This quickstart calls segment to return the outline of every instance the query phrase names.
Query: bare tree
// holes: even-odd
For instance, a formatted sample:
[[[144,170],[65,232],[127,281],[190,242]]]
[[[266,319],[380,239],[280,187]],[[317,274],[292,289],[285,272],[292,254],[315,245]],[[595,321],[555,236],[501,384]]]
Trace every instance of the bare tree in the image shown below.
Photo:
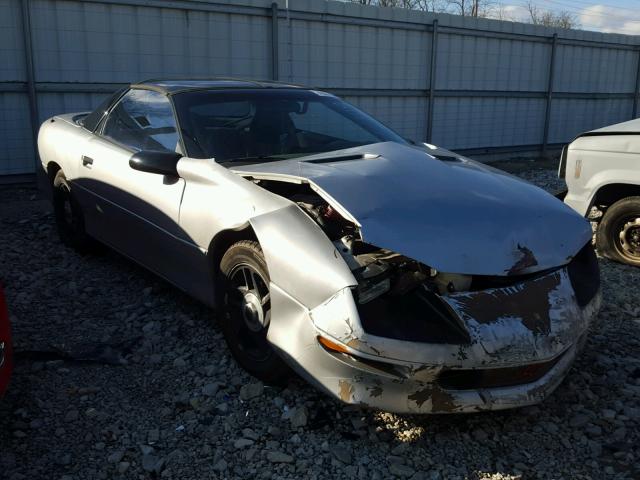
[[[414,9],[428,12],[443,13],[448,11],[448,5],[447,0],[414,0]]]
[[[440,13],[457,13],[457,11],[452,11],[452,0],[347,0],[364,5],[372,5],[384,7],[392,7]],[[464,3],[465,1],[470,5],[475,1],[485,2],[488,0],[460,0]],[[467,14],[471,14],[470,8]]]
[[[556,12],[548,10],[541,9],[530,0],[527,3],[526,7],[530,17],[530,23],[550,27],[565,28],[569,29],[574,28],[579,28],[580,24],[577,17],[574,13],[567,11],[560,11]]]
[[[496,1],[492,0],[447,0],[448,8],[447,7],[446,12],[464,16],[481,17],[491,17],[492,13],[496,6]]]
[[[512,21],[524,21],[506,12],[504,5],[498,0],[349,0],[353,2],[365,5],[375,5],[385,7],[394,7],[440,13],[450,13],[465,16],[489,18]],[[525,20],[532,24],[563,28],[579,28],[580,24],[576,15],[568,11],[552,11],[539,8],[532,0],[528,0],[525,7],[530,17]]]

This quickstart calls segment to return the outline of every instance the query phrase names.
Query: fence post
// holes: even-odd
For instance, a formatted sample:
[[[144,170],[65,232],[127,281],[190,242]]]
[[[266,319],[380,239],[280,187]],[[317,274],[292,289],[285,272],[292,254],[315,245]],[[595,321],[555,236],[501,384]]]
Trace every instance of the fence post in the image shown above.
[[[278,5],[275,1],[271,5],[271,29],[272,27],[271,36],[271,57],[272,79],[277,81],[279,78],[279,59],[278,55],[279,51],[278,26]]]
[[[430,59],[429,76],[428,105],[426,142],[431,143],[432,141],[432,135],[434,112],[435,88],[436,63],[437,57],[437,44],[438,24],[438,20],[434,18],[432,25],[432,43]]]
[[[640,48],[638,51],[638,61],[636,74],[634,94],[633,104],[632,119],[634,119],[637,117],[638,109],[638,103],[640,92]]]
[[[553,93],[553,89],[555,65],[555,59],[558,35],[555,32],[552,38],[550,59],[548,79],[548,84],[546,102],[544,126],[541,157],[546,157],[549,134],[549,130],[551,107]]]
[[[30,121],[33,139],[32,144],[34,156],[34,165],[36,176],[40,169],[38,157],[37,141],[37,137],[39,126],[39,118],[35,82],[33,57],[31,28],[30,15],[30,7],[29,0],[21,0],[21,16],[24,48],[25,52],[25,62],[27,78],[27,91],[29,100],[30,116]]]

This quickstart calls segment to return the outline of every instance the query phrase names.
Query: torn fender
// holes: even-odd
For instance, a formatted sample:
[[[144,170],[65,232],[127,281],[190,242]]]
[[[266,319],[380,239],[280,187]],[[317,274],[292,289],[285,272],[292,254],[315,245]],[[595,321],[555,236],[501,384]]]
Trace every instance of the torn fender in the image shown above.
[[[344,288],[357,285],[357,281],[339,253],[317,224],[304,213],[293,203],[286,207],[249,219],[262,248],[268,268],[271,281],[293,298],[310,309],[315,307]]]

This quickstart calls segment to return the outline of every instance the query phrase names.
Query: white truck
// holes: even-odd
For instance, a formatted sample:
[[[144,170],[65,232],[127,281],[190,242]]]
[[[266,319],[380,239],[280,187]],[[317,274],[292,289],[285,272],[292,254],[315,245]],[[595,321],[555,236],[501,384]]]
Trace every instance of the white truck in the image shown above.
[[[597,218],[596,246],[600,254],[613,260],[632,265],[640,266],[640,118],[609,126],[581,134],[562,150],[558,175],[565,179],[568,190],[564,199],[565,203],[582,215],[588,218],[594,207],[603,214]]]

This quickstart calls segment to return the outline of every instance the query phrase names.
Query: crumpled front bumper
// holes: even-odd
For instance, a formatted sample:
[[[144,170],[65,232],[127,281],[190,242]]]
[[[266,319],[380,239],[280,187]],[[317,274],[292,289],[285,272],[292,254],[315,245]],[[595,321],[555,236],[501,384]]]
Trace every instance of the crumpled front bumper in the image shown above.
[[[370,406],[393,412],[428,413],[469,412],[512,408],[539,403],[559,385],[569,370],[586,336],[589,325],[599,309],[601,301],[600,289],[587,304],[579,305],[566,269],[561,269],[533,280],[505,288],[453,295],[446,298],[448,304],[468,330],[471,340],[467,345],[420,343],[373,336],[364,331],[360,323],[356,306],[349,288],[339,292],[321,306],[310,311],[272,284],[272,309],[279,319],[271,323],[269,339],[293,368],[317,387],[343,402]],[[477,372],[491,376],[495,373],[510,372],[511,377],[505,382],[498,381],[487,387],[481,383],[467,387],[463,384],[452,387],[443,385],[443,375],[459,372],[471,377]],[[318,343],[318,335],[331,339],[344,347],[346,353],[329,350]],[[530,376],[527,369],[537,369],[538,375]]]
[[[421,378],[419,370],[416,375],[404,378],[388,376],[380,373],[369,373],[356,366],[342,362],[331,354],[325,351],[310,352],[307,359],[301,359],[303,364],[312,360],[314,367],[312,382],[332,396],[346,403],[359,404],[399,413],[458,413],[515,408],[539,403],[558,387],[570,369],[579,347],[574,345],[561,354],[561,358],[555,364],[546,374],[533,382],[507,387],[455,390],[447,390],[437,383],[437,370],[431,370],[431,378]]]

